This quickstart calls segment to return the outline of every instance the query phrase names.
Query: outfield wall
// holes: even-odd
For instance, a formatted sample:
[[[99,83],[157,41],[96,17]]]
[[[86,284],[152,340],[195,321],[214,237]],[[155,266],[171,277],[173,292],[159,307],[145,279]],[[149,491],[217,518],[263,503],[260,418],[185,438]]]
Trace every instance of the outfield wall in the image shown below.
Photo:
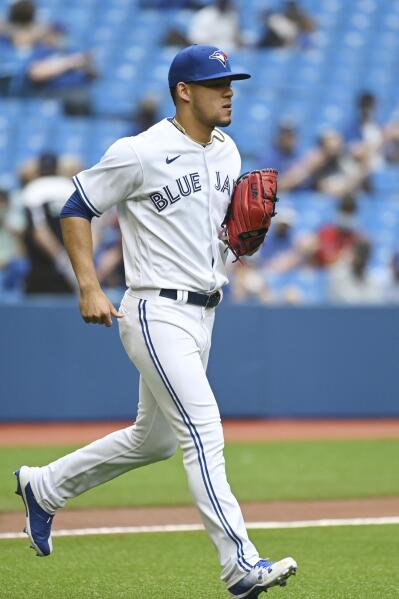
[[[208,374],[224,417],[307,417],[399,417],[399,308],[277,307],[233,306],[226,303],[218,308]],[[137,404],[138,375],[125,354],[119,340],[117,325],[111,329],[84,324],[74,303],[34,303],[0,306],[0,421],[46,420],[110,420],[134,418]]]

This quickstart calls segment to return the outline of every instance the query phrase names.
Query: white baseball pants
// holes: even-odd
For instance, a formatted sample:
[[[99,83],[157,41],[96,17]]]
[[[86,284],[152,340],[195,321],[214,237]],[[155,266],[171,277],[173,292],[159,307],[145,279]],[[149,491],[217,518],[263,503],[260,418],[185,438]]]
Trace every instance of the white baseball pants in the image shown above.
[[[231,587],[260,559],[258,553],[248,538],[241,511],[227,481],[223,453],[224,442],[219,410],[205,373],[209,354],[215,310],[184,303],[184,292],[181,301],[160,297],[156,291],[140,293],[127,290],[119,310],[125,315],[119,322],[121,339],[130,358],[141,373],[138,414],[135,425],[113,433],[54,462],[45,467],[32,469],[32,489],[41,506],[50,513],[63,506],[68,499],[128,471],[173,456],[178,443],[182,449],[190,489],[207,531],[218,551],[222,571],[221,578]]]

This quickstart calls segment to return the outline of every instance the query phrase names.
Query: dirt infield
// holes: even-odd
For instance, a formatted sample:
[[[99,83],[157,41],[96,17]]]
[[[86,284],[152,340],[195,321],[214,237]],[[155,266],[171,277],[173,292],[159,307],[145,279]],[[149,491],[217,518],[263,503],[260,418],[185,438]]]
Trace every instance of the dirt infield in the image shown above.
[[[224,421],[223,425],[226,441],[256,441],[338,439],[383,438],[399,438],[399,419],[378,419],[374,420],[259,420]],[[90,442],[120,428],[130,426],[133,422],[96,422],[62,423],[0,423],[0,446],[42,445],[79,444]]]
[[[399,420],[299,420],[291,421],[285,420],[257,421],[227,421],[223,423],[226,441],[252,441],[380,438],[399,438]],[[399,498],[375,498],[375,499],[307,501],[286,501],[242,504],[242,508],[246,521],[287,521],[332,518],[399,516]],[[57,514],[54,529],[88,528],[102,526],[135,526],[177,524],[195,524],[200,522],[197,510],[193,507],[156,508],[66,509]],[[83,444],[94,440],[119,428],[129,426],[132,422],[120,422],[100,423],[0,424],[0,446]],[[0,512],[0,533],[21,531],[25,523],[22,509],[20,513]]]
[[[246,522],[272,521],[285,522],[300,520],[314,520],[336,518],[366,518],[388,516],[399,516],[399,498],[377,498],[379,499],[307,501],[277,501],[261,503],[255,502],[241,505]],[[54,521],[54,530],[105,527],[170,525],[181,524],[197,524],[201,522],[197,510],[193,507],[186,507],[87,509],[66,509],[58,513]],[[23,509],[19,513],[11,512],[0,512],[0,533],[20,532],[25,526]]]

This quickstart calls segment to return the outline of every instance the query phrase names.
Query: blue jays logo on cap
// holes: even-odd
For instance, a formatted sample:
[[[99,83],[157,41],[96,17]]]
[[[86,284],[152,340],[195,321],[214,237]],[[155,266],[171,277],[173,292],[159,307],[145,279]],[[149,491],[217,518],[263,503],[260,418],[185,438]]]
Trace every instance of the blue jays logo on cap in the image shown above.
[[[226,53],[222,51],[218,50],[214,52],[208,57],[211,59],[213,59],[218,60],[225,68],[227,65],[228,57]]]
[[[185,48],[178,53],[173,60],[170,67],[168,79],[170,88],[175,87],[179,82],[183,82],[187,83],[205,81],[219,78],[228,77],[232,80],[246,79],[252,76],[247,73],[232,70],[227,54],[219,48],[213,46],[197,45],[192,45]]]

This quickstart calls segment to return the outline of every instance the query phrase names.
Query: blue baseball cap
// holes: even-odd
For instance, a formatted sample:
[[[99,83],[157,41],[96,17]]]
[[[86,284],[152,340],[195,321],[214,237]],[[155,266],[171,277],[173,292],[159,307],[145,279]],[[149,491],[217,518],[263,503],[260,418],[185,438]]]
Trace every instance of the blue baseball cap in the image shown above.
[[[247,79],[252,76],[247,73],[232,71],[227,54],[215,46],[196,45],[192,45],[178,52],[172,62],[169,71],[168,79],[170,88],[174,87],[180,82],[196,82],[210,80],[224,77],[228,77],[233,80]]]

